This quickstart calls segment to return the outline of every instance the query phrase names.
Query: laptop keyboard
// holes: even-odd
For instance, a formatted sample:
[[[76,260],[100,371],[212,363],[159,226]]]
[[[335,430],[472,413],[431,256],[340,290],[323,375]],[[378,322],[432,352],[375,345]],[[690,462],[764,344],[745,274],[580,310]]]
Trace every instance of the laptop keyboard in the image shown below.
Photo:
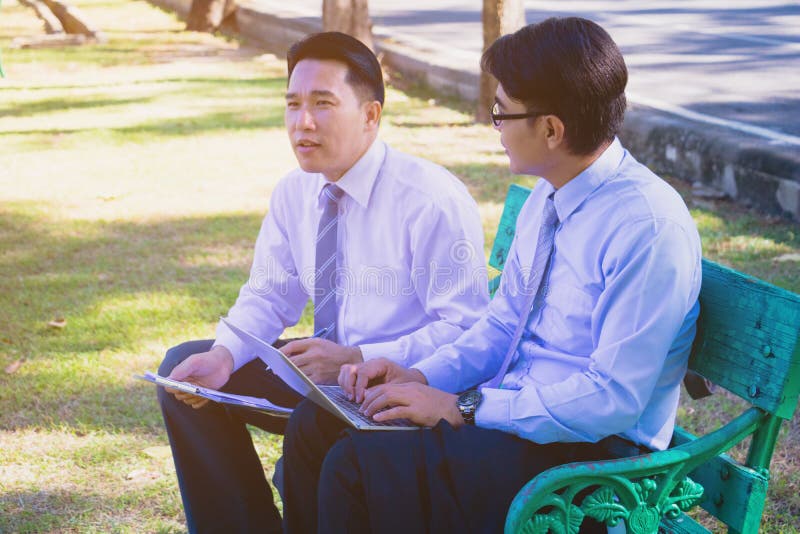
[[[331,386],[319,385],[324,394],[347,413],[351,418],[371,426],[400,427],[417,426],[408,419],[399,419],[383,422],[379,422],[364,414],[359,411],[360,405],[349,400],[345,395],[340,386]]]

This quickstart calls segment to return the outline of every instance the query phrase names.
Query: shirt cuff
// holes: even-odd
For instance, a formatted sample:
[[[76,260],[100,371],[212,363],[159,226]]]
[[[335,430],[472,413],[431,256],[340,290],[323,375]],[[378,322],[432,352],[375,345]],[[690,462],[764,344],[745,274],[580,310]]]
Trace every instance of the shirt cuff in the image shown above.
[[[476,412],[476,426],[507,432],[536,443],[542,444],[560,442],[593,441],[589,439],[582,438],[548,415],[547,409],[541,400],[539,394],[524,394],[524,414],[512,413],[512,406],[524,390],[484,388],[481,391],[483,398]]]
[[[221,346],[225,347],[232,354],[234,363],[232,372],[235,372],[247,363],[253,360],[255,356],[245,343],[237,336],[227,328],[224,324],[220,323],[217,327],[216,334],[216,339],[212,347]]]
[[[365,362],[375,358],[384,357],[404,367],[407,367],[406,359],[400,341],[391,341],[389,342],[384,342],[358,345],[362,355],[362,357]]]
[[[435,356],[433,356],[418,362],[410,367],[421,372],[425,377],[429,386],[450,393],[458,393],[453,390],[454,382],[452,378],[454,374],[454,369],[448,363],[443,361]]]
[[[475,419],[476,425],[484,428],[502,430],[500,431],[509,432],[511,428],[510,406],[513,398],[519,390],[487,388],[481,389],[482,396],[482,400],[476,412]]]

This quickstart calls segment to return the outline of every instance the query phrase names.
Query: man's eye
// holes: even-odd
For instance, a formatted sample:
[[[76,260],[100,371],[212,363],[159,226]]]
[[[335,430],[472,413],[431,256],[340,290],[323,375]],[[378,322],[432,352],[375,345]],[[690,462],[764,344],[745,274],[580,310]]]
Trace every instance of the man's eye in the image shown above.
[[[326,100],[320,100],[316,102],[318,106],[330,106],[334,104],[330,101]]]
[[[287,101],[286,103],[286,107],[290,109],[295,109],[300,105],[296,102],[292,101]]]

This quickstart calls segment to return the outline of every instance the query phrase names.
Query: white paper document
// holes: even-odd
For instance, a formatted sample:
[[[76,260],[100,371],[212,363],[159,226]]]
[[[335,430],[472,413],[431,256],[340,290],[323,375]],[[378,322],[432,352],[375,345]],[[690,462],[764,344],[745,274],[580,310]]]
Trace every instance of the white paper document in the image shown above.
[[[173,380],[148,371],[143,375],[135,375],[136,378],[150,382],[161,386],[170,387],[178,390],[205,398],[215,402],[244,407],[267,413],[274,416],[287,418],[292,414],[292,409],[275,405],[266,399],[255,397],[233,394],[198,386],[190,383]]]

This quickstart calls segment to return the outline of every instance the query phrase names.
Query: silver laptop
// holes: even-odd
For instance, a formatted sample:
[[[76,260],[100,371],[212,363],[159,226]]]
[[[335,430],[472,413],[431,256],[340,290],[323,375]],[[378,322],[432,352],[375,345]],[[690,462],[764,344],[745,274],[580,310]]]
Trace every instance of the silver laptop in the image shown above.
[[[278,376],[298,393],[310,399],[331,413],[357,429],[362,430],[414,430],[422,428],[405,419],[400,419],[384,422],[378,422],[359,412],[360,405],[349,400],[339,385],[316,385],[301,371],[294,364],[291,360],[276,348],[252,334],[238,327],[224,317],[220,319],[241,339],[246,342],[251,349],[255,349],[257,356]]]

